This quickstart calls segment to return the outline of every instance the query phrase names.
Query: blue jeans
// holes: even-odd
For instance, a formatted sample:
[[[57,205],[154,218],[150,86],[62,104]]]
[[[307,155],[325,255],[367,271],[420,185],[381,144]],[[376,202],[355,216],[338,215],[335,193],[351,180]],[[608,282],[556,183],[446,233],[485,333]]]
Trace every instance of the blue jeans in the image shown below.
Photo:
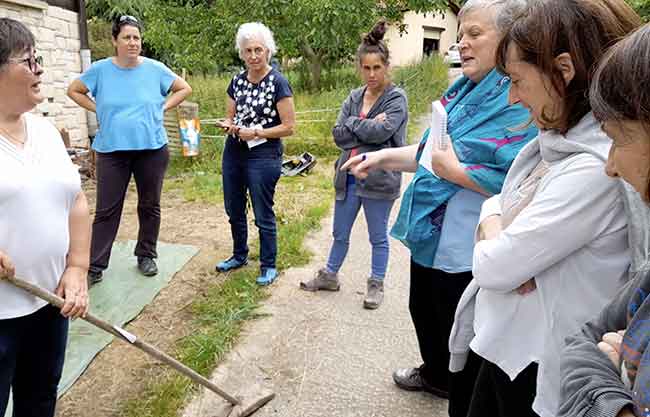
[[[13,389],[13,417],[54,417],[58,385],[62,374],[67,338],[69,320],[60,315],[60,309],[50,306],[45,306],[36,312],[22,317],[0,320],[0,416],[4,416],[8,403],[10,387]]]
[[[223,153],[222,172],[225,210],[229,218],[233,242],[233,255],[237,260],[242,261],[248,257],[249,249],[247,243],[247,192],[250,194],[256,225],[259,231],[260,247],[260,260],[261,268],[275,268],[277,253],[277,233],[275,213],[273,209],[275,188],[281,173],[281,152],[276,148],[260,149],[253,153],[233,140],[228,140]]]
[[[330,252],[326,268],[331,272],[338,272],[344,261],[349,248],[349,239],[351,230],[361,206],[363,206],[368,228],[370,242],[372,246],[371,277],[382,280],[385,276],[389,253],[389,245],[387,229],[388,220],[394,200],[372,199],[357,196],[355,192],[355,184],[348,182],[345,200],[335,201],[333,233],[334,240]]]

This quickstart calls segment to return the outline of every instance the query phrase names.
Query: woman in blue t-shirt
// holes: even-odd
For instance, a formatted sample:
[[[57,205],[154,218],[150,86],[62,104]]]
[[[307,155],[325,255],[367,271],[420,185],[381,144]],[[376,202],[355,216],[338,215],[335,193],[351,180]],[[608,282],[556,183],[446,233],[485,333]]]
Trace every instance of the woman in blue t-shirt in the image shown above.
[[[88,280],[92,284],[101,281],[103,272],[108,266],[112,245],[117,234],[127,186],[133,174],[138,194],[138,215],[140,228],[135,253],[138,259],[138,268],[144,276],[154,276],[158,271],[154,260],[157,256],[156,247],[160,225],[160,199],[164,175],[168,162],[167,136],[163,124],[163,113],[183,101],[192,91],[190,85],[160,62],[140,56],[142,47],[141,34],[141,23],[132,16],[121,16],[112,23],[112,41],[117,55],[96,62],[78,79],[73,81],[68,90],[68,96],[79,105],[89,111],[97,113],[99,128],[91,147],[97,152],[96,167],[97,187],[96,210],[92,231],[91,258]],[[94,99],[87,96],[89,91]]]
[[[224,203],[231,227],[233,242],[233,256],[216,264],[216,271],[223,272],[246,265],[248,257],[246,203],[247,190],[251,196],[252,205],[260,237],[260,275],[257,279],[258,285],[268,285],[276,279],[277,236],[275,215],[273,209],[275,188],[281,172],[282,143],[280,138],[292,135],[295,122],[295,114],[291,88],[285,77],[268,64],[276,51],[276,47],[272,32],[265,25],[256,22],[240,25],[236,37],[236,47],[246,66],[245,70],[234,76],[227,90],[226,119],[218,125],[228,133],[224,151],[222,166]]]

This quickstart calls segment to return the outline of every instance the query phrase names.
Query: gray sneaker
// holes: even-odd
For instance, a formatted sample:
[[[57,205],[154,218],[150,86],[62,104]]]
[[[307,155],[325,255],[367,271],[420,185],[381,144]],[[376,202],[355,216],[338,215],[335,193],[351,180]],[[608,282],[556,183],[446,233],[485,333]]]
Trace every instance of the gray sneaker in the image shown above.
[[[320,268],[317,272],[315,277],[308,281],[300,283],[300,289],[313,292],[321,290],[332,291],[339,291],[340,285],[337,274],[329,272],[324,268]]]
[[[367,282],[367,293],[363,303],[364,308],[369,309],[377,309],[381,304],[383,300],[384,295],[384,291],[383,280],[376,279],[371,277]]]

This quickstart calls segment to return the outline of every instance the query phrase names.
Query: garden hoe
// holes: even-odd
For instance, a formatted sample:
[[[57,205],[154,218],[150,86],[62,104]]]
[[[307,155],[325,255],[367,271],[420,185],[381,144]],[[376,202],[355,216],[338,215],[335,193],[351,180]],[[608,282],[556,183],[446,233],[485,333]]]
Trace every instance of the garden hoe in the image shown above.
[[[155,358],[167,364],[177,371],[188,377],[193,381],[203,386],[217,394],[228,402],[230,406],[223,410],[223,414],[213,417],[248,417],[275,397],[275,393],[269,391],[261,393],[250,399],[243,398],[229,394],[207,379],[188,367],[146,342],[139,340],[136,336],[89,313],[82,319],[126,342],[140,349]],[[46,301],[52,305],[61,308],[64,303],[63,299],[37,286],[15,277],[0,276],[0,280],[4,280]]]

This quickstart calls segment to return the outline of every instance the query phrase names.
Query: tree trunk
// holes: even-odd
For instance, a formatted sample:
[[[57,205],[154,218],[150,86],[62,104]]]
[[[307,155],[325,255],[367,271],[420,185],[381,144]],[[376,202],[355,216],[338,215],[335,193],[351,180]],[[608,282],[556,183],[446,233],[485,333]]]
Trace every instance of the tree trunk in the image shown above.
[[[322,57],[316,53],[306,41],[302,43],[303,57],[308,61],[308,65],[310,70],[312,88],[316,91],[320,90],[321,83],[322,63]]]

